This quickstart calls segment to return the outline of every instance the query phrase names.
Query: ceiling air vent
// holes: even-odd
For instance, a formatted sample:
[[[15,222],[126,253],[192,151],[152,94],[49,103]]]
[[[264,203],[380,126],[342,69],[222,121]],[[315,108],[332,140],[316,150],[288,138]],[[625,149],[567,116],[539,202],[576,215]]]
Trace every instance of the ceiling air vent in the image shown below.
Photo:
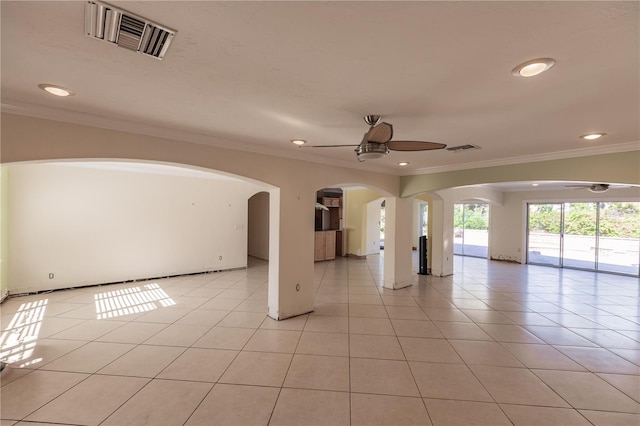
[[[92,37],[162,60],[176,32],[146,19],[117,8],[108,4],[96,1],[88,1],[85,5],[85,31],[87,36]]]
[[[452,147],[447,147],[446,150],[452,152],[459,152],[469,150],[473,150],[480,149],[480,147],[476,145],[468,144],[464,145],[463,145]]]

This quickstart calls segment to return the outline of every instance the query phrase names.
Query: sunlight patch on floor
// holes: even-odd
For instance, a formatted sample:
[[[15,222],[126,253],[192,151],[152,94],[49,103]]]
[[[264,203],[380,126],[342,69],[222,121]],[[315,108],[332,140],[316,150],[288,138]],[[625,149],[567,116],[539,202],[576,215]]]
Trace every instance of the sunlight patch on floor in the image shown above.
[[[13,364],[30,358],[33,353],[36,346],[45,311],[48,303],[48,299],[43,299],[38,301],[28,302],[21,305],[0,337],[0,359],[7,364]],[[35,359],[19,366],[21,368],[34,364],[42,360],[40,359]]]
[[[176,302],[156,283],[144,285],[143,287],[135,287],[100,293],[95,295],[95,303],[97,315],[97,319],[104,319],[145,312],[157,309],[161,307],[175,306]]]

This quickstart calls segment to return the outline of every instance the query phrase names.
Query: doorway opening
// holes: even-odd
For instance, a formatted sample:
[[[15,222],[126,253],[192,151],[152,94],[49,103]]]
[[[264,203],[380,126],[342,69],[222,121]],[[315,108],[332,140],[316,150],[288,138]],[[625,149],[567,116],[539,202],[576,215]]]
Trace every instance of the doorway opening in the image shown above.
[[[488,245],[489,203],[459,203],[454,205],[454,255],[488,258]]]
[[[380,250],[384,250],[385,242],[385,201],[383,200],[380,206],[379,234]]]

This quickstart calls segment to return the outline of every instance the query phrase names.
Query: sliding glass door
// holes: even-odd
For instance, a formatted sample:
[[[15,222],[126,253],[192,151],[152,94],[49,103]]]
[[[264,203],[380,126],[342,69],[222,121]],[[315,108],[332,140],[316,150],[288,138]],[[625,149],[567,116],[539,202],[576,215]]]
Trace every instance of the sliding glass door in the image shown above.
[[[580,203],[532,203],[528,205],[527,252],[527,263],[637,275],[640,275],[640,202],[582,202]]]
[[[597,220],[597,214],[598,204],[594,202],[589,203],[564,203],[564,215],[563,254],[562,258],[564,267],[593,270],[596,269],[596,250],[597,246],[596,233],[598,225]]]
[[[560,267],[561,263],[562,241],[561,229],[562,227],[562,204],[558,203],[547,203],[543,204],[528,204],[528,210],[527,263],[541,264]]]
[[[599,241],[597,257],[598,261],[598,270],[635,275],[639,275],[640,253],[640,202],[602,202],[599,207]]]

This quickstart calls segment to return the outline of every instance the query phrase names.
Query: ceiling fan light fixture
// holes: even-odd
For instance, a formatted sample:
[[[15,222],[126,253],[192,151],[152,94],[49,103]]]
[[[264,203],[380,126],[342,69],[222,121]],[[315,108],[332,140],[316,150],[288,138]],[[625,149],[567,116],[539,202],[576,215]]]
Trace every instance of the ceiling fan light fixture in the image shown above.
[[[358,158],[363,161],[366,160],[378,159],[383,157],[389,153],[389,150],[386,144],[382,143],[368,142],[370,143],[363,143],[356,148],[356,153]]]
[[[606,135],[606,133],[588,133],[590,134],[581,135],[580,138],[587,140],[596,140]]]
[[[608,191],[610,186],[609,184],[594,184],[586,188],[591,192],[596,193],[600,193]]]
[[[520,77],[532,77],[540,74],[548,70],[555,65],[555,60],[551,58],[540,58],[525,62],[515,67],[512,71],[512,75]]]
[[[398,165],[403,167],[408,165],[411,163],[404,161],[402,162],[398,162]]]
[[[302,145],[306,144],[307,141],[302,139],[294,139],[290,142],[298,146],[302,146]]]
[[[64,87],[56,85],[48,84],[38,84],[39,88],[53,95],[61,97],[73,96],[74,92]]]

